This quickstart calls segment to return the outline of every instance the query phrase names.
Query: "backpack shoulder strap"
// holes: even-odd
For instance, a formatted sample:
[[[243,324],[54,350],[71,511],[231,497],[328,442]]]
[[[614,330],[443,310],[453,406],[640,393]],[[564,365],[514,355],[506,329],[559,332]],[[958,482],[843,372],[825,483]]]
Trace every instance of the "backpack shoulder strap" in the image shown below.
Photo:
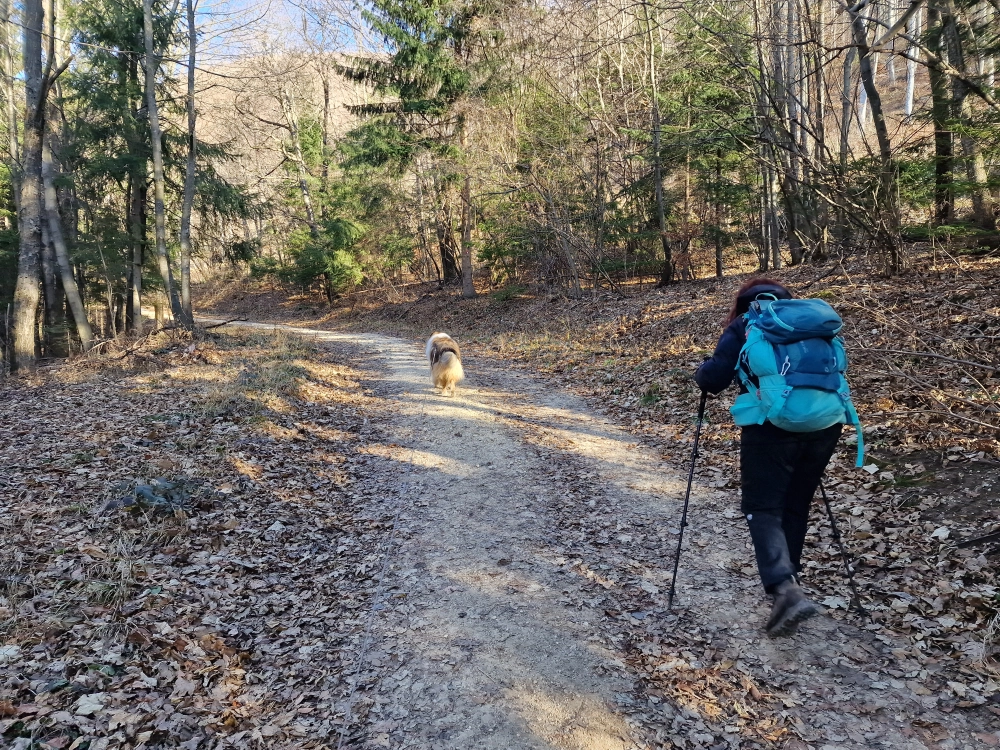
[[[748,366],[747,360],[747,348],[751,338],[756,335],[759,336],[759,331],[755,334],[756,325],[754,325],[759,316],[759,307],[755,303],[751,303],[750,309],[742,316],[745,323],[744,334],[744,341],[736,361],[735,369],[740,382],[748,391],[757,386],[750,379],[751,373]]]

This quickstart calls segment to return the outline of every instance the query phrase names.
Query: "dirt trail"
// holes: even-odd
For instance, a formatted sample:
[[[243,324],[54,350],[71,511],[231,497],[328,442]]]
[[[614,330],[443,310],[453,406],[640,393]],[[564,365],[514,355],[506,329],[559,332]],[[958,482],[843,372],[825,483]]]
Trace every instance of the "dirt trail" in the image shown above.
[[[724,748],[769,746],[731,722],[722,726],[692,705],[677,708],[619,657],[642,633],[694,627],[711,649],[660,664],[657,680],[670,679],[671,669],[698,670],[722,660],[771,690],[756,711],[774,710],[794,732],[786,747],[845,748],[975,748],[999,741],[963,714],[937,712],[932,698],[918,696],[922,668],[852,623],[821,617],[805,625],[796,637],[771,641],[759,629],[768,609],[749,567],[753,558],[735,509],[735,490],[696,486],[678,593],[679,617],[664,610],[685,470],[669,465],[572,396],[552,390],[531,376],[466,359],[467,381],[450,400],[433,392],[419,342],[283,327],[317,339],[352,344],[384,374],[388,410],[395,416],[385,428],[394,443],[381,447],[396,475],[370,478],[371,483],[405,481],[363,651],[354,655],[357,683],[343,707],[349,728],[334,746],[382,748],[552,748],[608,750],[678,746]],[[624,612],[626,599],[637,591],[646,607]]]

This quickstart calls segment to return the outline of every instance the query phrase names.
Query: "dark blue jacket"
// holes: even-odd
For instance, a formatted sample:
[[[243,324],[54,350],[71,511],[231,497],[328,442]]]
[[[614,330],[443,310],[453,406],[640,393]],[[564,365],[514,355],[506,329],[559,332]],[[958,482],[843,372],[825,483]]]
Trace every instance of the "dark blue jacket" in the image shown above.
[[[695,373],[695,380],[701,389],[713,394],[720,393],[733,383],[736,375],[736,367],[740,352],[746,339],[744,313],[749,310],[749,305],[762,293],[772,294],[779,299],[790,299],[791,295],[784,288],[767,285],[758,285],[751,288],[737,298],[737,316],[727,327],[720,338],[712,357],[704,362]]]

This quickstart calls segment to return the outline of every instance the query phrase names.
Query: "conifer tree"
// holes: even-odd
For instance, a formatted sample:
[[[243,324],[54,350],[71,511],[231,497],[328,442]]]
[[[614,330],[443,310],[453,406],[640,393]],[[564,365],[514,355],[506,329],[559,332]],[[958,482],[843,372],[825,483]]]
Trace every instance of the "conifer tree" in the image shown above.
[[[355,160],[400,170],[411,164],[419,153],[429,151],[440,160],[449,159],[457,163],[458,175],[452,170],[442,176],[441,204],[437,213],[437,232],[446,282],[457,279],[460,261],[464,296],[475,296],[471,274],[471,177],[464,162],[470,99],[488,86],[472,54],[478,22],[492,10],[485,4],[439,0],[372,0],[363,16],[391,53],[387,59],[358,57],[340,71],[350,79],[371,86],[380,97],[377,103],[353,108],[355,112],[370,118],[354,132]],[[460,243],[455,240],[452,220],[455,196],[449,186],[456,178],[461,180]]]

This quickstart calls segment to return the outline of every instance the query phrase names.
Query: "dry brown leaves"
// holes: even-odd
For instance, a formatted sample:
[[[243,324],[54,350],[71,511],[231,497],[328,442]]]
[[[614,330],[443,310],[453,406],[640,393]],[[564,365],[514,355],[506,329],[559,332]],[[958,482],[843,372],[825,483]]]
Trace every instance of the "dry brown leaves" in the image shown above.
[[[21,748],[245,747],[255,740],[269,746],[324,747],[342,730],[344,694],[379,562],[379,545],[390,525],[376,490],[358,479],[377,458],[363,449],[378,438],[363,378],[344,351],[315,348],[289,336],[215,334],[195,341],[161,338],[143,345],[141,367],[116,354],[24,381],[7,381],[0,399],[0,675],[0,745]]]

